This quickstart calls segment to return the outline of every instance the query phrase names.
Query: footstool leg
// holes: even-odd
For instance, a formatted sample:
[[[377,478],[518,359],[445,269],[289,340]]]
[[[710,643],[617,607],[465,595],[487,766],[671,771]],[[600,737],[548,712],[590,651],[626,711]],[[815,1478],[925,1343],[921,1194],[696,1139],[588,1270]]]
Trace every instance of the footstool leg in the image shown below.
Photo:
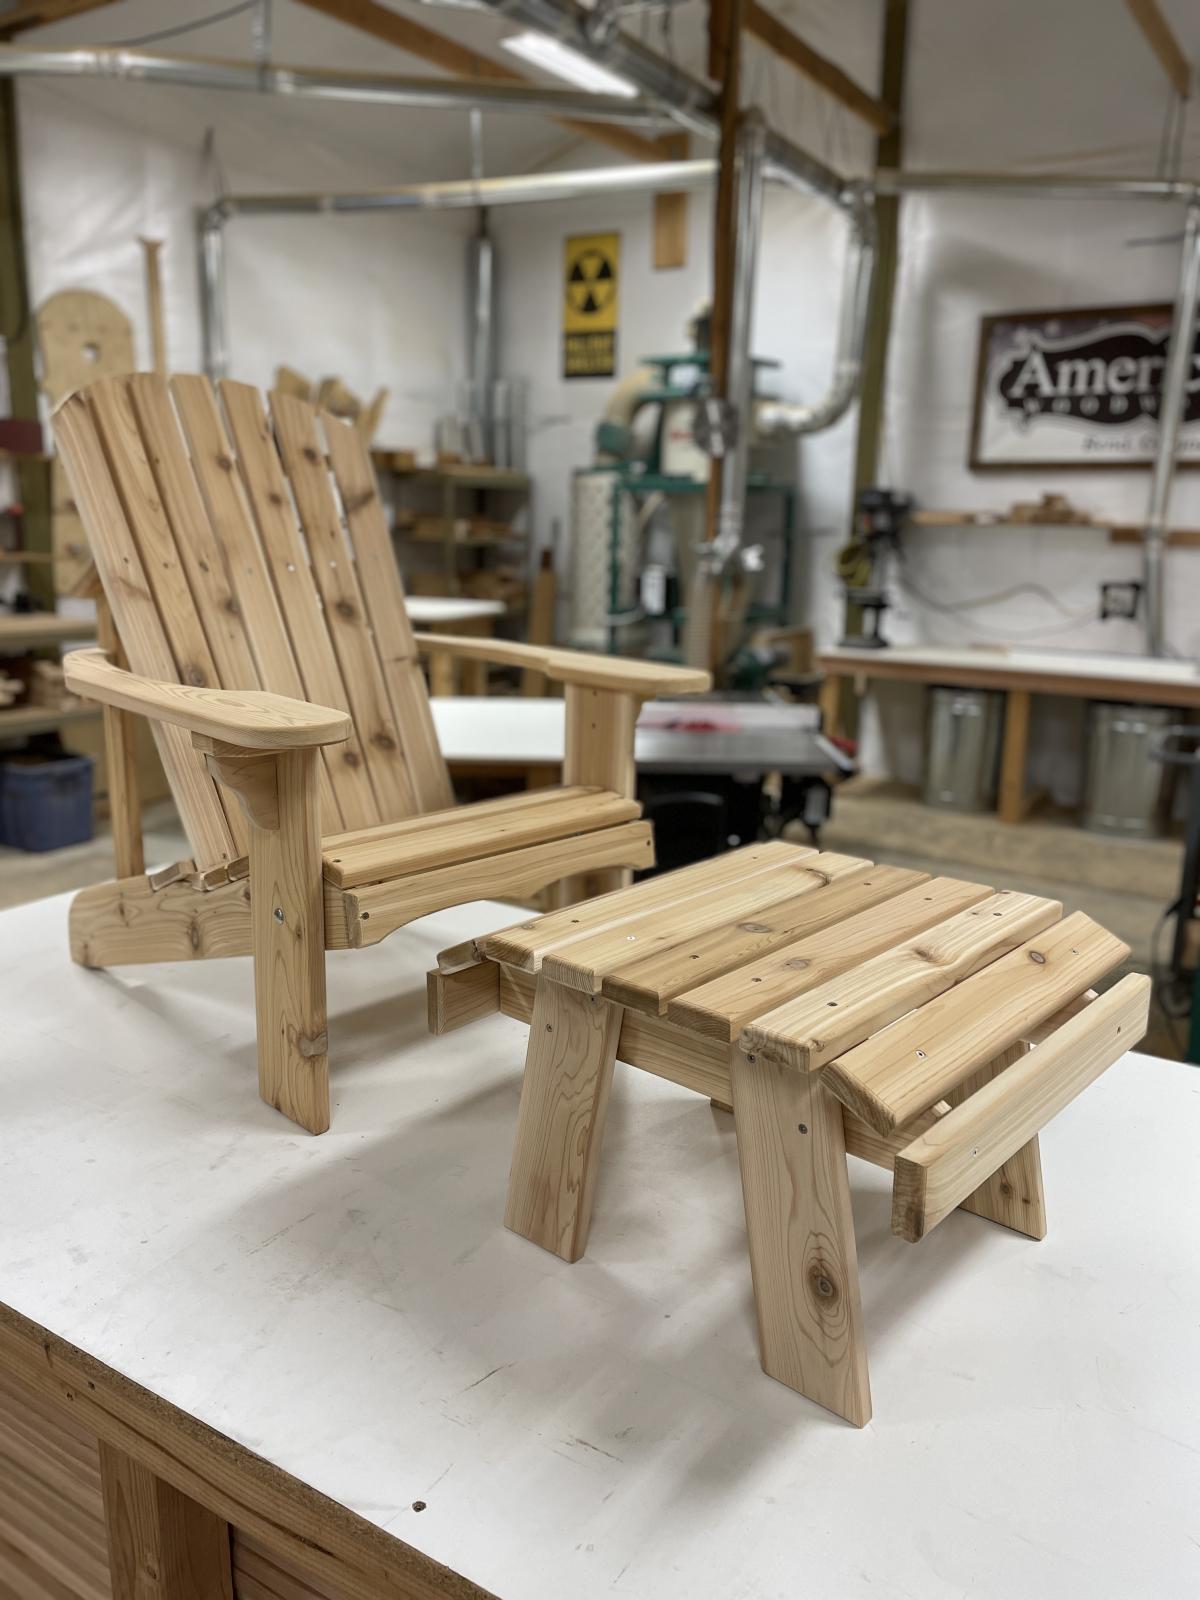
[[[815,1075],[773,1065],[736,1047],[731,1051],[730,1072],[762,1365],[769,1375],[861,1427],[872,1414],[841,1108]]]
[[[1047,1230],[1039,1138],[1035,1135],[1006,1161],[961,1204],[961,1209],[1038,1240],[1044,1238]],[[1026,1053],[1025,1043],[1017,1043],[988,1063],[969,1079],[946,1096],[952,1105],[959,1103]]]
[[[570,1262],[580,1259],[586,1248],[601,1142],[623,1009],[601,998],[542,979],[537,983],[504,1220],[507,1227]]]

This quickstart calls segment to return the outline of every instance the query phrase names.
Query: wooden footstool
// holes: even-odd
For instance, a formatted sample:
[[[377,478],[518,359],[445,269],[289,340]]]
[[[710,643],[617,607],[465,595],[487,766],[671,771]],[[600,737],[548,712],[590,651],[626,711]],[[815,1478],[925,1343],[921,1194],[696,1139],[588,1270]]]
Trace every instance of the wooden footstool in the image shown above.
[[[894,1170],[892,1231],[917,1242],[957,1206],[1039,1240],[1046,1233],[1037,1130],[1144,1035],[1151,981],[1130,974],[1097,999],[1090,987],[1129,954],[1127,946],[1080,912],[1064,918],[1059,902],[777,842],[749,847],[527,922],[444,953],[429,980],[431,1029],[443,1033],[498,1009],[531,1024],[505,1225],[570,1262],[585,1250],[614,1058],[705,1094],[734,1113],[763,1370],[856,1424],[867,1423],[871,1410],[846,1153]]]

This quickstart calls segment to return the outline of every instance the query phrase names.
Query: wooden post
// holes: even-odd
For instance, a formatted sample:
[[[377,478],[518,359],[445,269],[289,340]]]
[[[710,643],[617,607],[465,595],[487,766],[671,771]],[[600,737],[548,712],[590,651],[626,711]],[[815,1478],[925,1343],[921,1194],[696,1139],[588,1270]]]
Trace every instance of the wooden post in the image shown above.
[[[230,1528],[225,1521],[102,1439],[99,1444],[102,1492],[108,1540],[113,1600],[233,1600]]]
[[[841,1107],[815,1075],[772,1063],[734,1047],[730,1056],[731,1088],[763,1369],[766,1373],[860,1427],[871,1417],[867,1361]]]
[[[152,362],[154,371],[163,375],[167,374],[168,368],[160,257],[163,241],[143,237],[139,241],[143,249],[146,280],[147,314],[151,336]]]
[[[605,999],[541,979],[535,996],[504,1220],[505,1226],[567,1261],[579,1260],[586,1248],[605,1117],[623,1010]]]
[[[528,643],[550,647],[554,642],[557,590],[552,550],[545,549],[541,552],[538,568],[533,581],[526,630]],[[547,693],[548,683],[544,674],[526,667],[521,674],[521,694],[526,697],[542,697]]]
[[[864,338],[861,389],[858,411],[854,480],[855,491],[874,485],[878,479],[885,396],[887,360],[899,248],[900,200],[896,196],[875,197],[876,261]],[[903,160],[903,134],[902,117],[908,35],[908,0],[886,0],[882,49],[881,100],[894,120],[890,129],[876,141],[876,168],[899,168]],[[852,689],[842,698],[842,711],[847,733],[857,731],[857,703]],[[862,624],[862,609],[847,602],[845,612],[845,631],[848,636],[859,632]]]
[[[1000,820],[1007,823],[1021,823],[1026,811],[1026,796],[1025,777],[1031,705],[1030,691],[1012,689],[1006,695],[998,804],[997,810]]]
[[[136,759],[136,720],[132,714],[106,704],[102,712],[107,782],[116,877],[122,879],[141,875],[145,869],[141,806]],[[128,667],[107,599],[101,591],[95,600],[98,642],[114,665]]]
[[[718,106],[720,123],[719,162],[714,205],[713,242],[713,292],[710,334],[710,374],[712,395],[726,399],[734,282],[737,152],[742,51],[742,0],[709,0],[709,75],[719,83]],[[715,671],[720,664],[723,633],[720,623],[721,582],[698,578],[689,585],[688,607],[693,614],[703,607],[704,615],[690,615],[688,625],[696,641],[688,653],[690,663]],[[705,540],[716,538],[722,486],[722,461],[711,458],[707,491]],[[749,419],[741,418],[739,424],[746,427]]]
[[[39,419],[38,390],[34,358],[34,318],[28,294],[14,80],[0,81],[0,334],[5,342],[9,387],[9,416],[33,420]],[[20,498],[24,510],[23,543],[30,552],[48,553],[52,550],[50,505],[50,463],[46,460],[25,458],[16,461]],[[53,605],[55,590],[52,564],[37,563],[28,568],[27,583],[32,594],[46,605]]]
[[[254,963],[260,1095],[264,1100],[314,1135],[326,1131],[330,1122],[323,893],[319,800],[320,753],[317,747],[255,754],[196,735],[192,742],[206,753],[213,777],[235,791],[250,824],[251,939]]]

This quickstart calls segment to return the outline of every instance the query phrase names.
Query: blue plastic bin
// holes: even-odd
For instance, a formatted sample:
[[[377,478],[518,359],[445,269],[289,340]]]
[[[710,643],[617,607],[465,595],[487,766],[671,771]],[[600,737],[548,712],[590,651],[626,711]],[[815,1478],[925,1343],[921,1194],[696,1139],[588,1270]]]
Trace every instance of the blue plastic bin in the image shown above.
[[[89,841],[93,838],[93,758],[83,755],[65,754],[58,756],[11,756],[0,760],[0,844],[32,852],[42,852]]]

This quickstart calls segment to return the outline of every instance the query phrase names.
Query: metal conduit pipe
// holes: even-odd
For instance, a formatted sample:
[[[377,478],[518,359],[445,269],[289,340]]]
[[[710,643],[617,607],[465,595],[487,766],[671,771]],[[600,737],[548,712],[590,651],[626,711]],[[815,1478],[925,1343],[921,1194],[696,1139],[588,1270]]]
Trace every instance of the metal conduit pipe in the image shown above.
[[[1073,199],[1106,198],[1149,198],[1191,201],[1200,194],[1200,185],[1190,181],[1143,177],[1034,173],[1008,173],[965,171],[901,171],[893,169],[879,169],[869,183],[877,195],[900,196],[913,193],[972,192],[981,194]]]
[[[465,110],[483,106],[488,110],[611,122],[651,128],[661,124],[662,111],[644,101],[621,96],[484,80],[458,81],[330,71],[216,60],[179,58],[113,48],[48,49],[34,50],[0,45],[0,77],[91,77],[199,88],[273,94],[297,98],[423,108]]]
[[[618,30],[598,35],[590,12],[574,0],[485,0],[492,10],[525,26],[551,36],[601,62],[632,83],[651,100],[659,103],[665,115],[678,125],[716,142],[720,132],[714,97],[705,83]],[[772,168],[789,175],[797,186],[844,209],[853,204],[843,179],[832,169],[775,132],[767,135],[766,158]]]
[[[594,59],[599,60],[660,103],[662,115],[679,125],[716,140],[719,130],[713,95],[705,83],[616,30],[603,37],[598,34],[589,10],[571,0],[485,0],[490,9],[522,25],[552,37]]]
[[[719,503],[715,535],[699,552],[701,564],[710,576],[721,573],[742,547],[752,427],[753,371],[751,340],[765,176],[766,127],[758,114],[746,113],[738,129],[735,152],[736,176],[735,241],[728,355],[724,398],[732,419],[732,438],[722,461]]]
[[[355,194],[253,194],[225,196],[210,209],[222,217],[241,215],[371,212],[378,210],[423,210],[464,209],[587,198],[608,193],[659,192],[665,187],[678,191],[710,187],[718,166],[714,159],[542,173],[430,182]]]
[[[770,439],[814,433],[834,425],[845,414],[857,396],[860,382],[869,303],[876,259],[874,211],[866,199],[848,217],[850,232],[847,244],[832,379],[824,397],[810,404],[779,401],[760,402],[755,411],[755,429],[760,436]]]
[[[1147,655],[1160,657],[1164,652],[1163,554],[1167,535],[1169,503],[1180,431],[1192,369],[1198,297],[1200,293],[1200,202],[1193,198],[1188,206],[1181,255],[1180,274],[1164,376],[1156,456],[1153,469],[1149,507],[1143,537],[1143,581],[1145,597],[1145,638]]]

